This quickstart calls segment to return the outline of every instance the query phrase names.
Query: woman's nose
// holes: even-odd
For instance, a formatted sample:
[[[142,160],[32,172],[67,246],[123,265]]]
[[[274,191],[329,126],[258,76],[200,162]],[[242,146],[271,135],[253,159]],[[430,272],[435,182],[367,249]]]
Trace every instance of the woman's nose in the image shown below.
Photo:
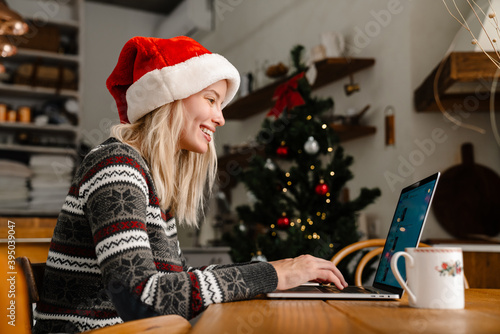
[[[218,106],[216,110],[215,114],[212,120],[218,126],[222,126],[225,124],[225,120],[223,115],[222,110],[220,106]]]

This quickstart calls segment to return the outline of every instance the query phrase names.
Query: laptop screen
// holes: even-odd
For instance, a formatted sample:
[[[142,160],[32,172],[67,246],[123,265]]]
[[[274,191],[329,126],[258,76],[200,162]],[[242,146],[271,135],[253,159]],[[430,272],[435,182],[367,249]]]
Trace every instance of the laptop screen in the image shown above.
[[[403,251],[408,247],[417,247],[435,190],[439,176],[439,172],[433,175],[411,185],[403,189],[400,195],[393,219],[390,228],[383,251],[374,280],[374,286],[380,288],[398,291],[401,291],[401,287],[392,272],[390,265],[391,258],[397,251]],[[398,263],[398,268],[403,277],[406,281],[405,261],[401,259]]]

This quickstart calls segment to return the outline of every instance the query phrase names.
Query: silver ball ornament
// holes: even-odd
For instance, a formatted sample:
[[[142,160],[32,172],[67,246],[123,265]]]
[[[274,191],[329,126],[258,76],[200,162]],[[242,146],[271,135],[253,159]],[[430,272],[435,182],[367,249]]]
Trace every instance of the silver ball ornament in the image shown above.
[[[319,143],[315,140],[313,136],[310,136],[304,145],[304,149],[306,153],[310,154],[310,155],[318,153],[318,152],[320,148]]]
[[[265,168],[270,170],[273,171],[277,168],[276,167],[275,165],[270,158],[268,158],[265,163],[264,166]]]

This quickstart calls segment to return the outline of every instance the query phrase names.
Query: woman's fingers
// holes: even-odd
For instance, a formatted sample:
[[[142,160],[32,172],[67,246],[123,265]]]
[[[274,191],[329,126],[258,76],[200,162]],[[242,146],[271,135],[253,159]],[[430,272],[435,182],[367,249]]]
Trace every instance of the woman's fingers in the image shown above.
[[[296,258],[270,262],[275,268],[278,275],[278,289],[282,290],[291,288],[307,282],[316,280],[317,281],[334,283],[339,289],[342,289],[348,285],[343,276],[333,263],[327,260],[314,257],[310,255],[304,255]]]
[[[337,288],[341,290],[348,285],[344,285],[344,283],[345,281],[336,275],[335,275],[330,271],[324,271],[325,273],[325,279],[323,279],[323,282],[326,283],[333,283]]]
[[[330,261],[322,259],[317,259],[322,261],[321,262],[321,268],[326,272],[327,278],[326,280],[333,283],[340,289],[348,286],[348,285],[339,269]]]

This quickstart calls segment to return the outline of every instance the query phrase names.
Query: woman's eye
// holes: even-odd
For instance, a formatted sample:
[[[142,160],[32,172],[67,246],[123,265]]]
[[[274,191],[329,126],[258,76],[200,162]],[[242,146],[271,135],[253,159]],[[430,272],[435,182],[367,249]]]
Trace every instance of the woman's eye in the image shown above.
[[[209,98],[208,97],[208,102],[209,100],[210,104],[214,104],[215,103],[215,99]]]

